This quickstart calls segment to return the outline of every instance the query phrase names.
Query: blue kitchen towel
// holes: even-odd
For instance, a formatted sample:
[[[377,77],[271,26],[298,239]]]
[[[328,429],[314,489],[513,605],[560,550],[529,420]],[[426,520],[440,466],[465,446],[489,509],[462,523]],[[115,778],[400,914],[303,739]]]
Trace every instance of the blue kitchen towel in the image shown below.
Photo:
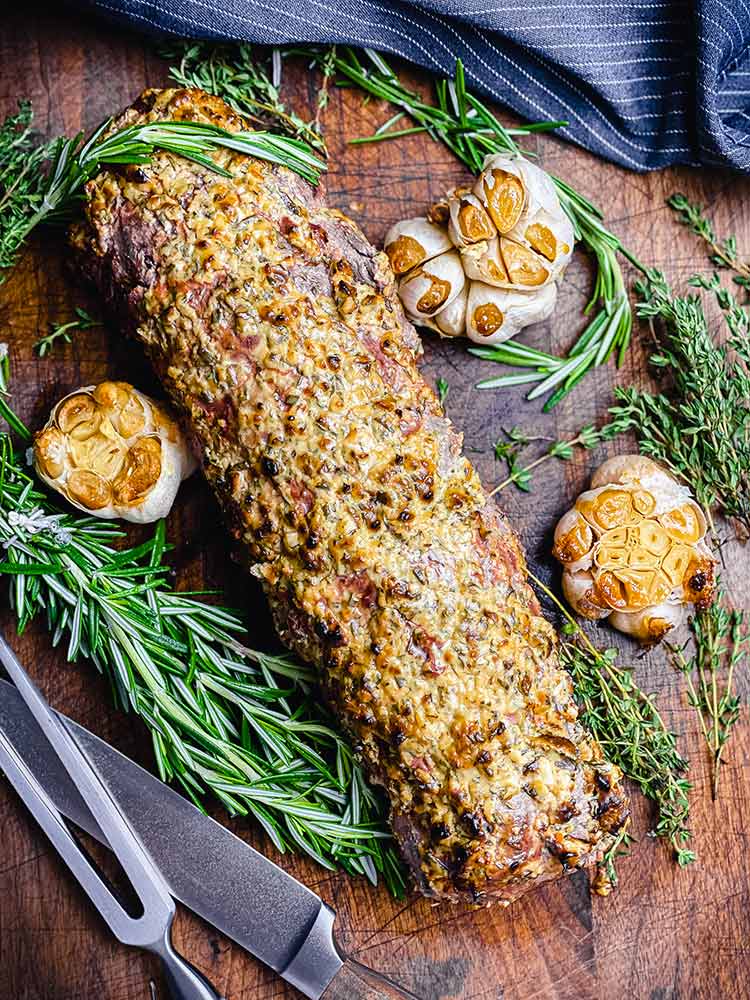
[[[201,38],[246,40],[271,46],[289,42],[342,43],[370,47],[407,58],[436,74],[452,76],[457,56],[463,61],[470,85],[530,120],[563,119],[570,124],[559,133],[602,156],[632,169],[652,169],[675,163],[706,163],[750,171],[750,0],[411,0],[83,0],[84,6],[141,29]]]

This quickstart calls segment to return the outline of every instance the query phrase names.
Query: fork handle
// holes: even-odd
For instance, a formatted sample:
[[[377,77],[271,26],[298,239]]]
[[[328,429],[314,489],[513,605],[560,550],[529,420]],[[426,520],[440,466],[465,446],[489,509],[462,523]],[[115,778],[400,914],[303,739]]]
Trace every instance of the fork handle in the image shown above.
[[[162,959],[165,974],[170,995],[173,1000],[223,1000],[203,974],[184,958],[175,951],[171,943],[169,931],[167,931],[163,944],[157,951]]]

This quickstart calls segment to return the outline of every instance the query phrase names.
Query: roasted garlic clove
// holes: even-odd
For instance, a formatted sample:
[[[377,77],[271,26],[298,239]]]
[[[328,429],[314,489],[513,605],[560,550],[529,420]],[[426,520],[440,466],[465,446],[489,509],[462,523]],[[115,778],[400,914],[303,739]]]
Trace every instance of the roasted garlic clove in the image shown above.
[[[665,602],[654,607],[648,607],[639,612],[631,613],[612,612],[608,621],[618,630],[633,637],[645,644],[651,645],[659,641],[673,628],[681,624],[684,619],[684,611],[681,604]]]
[[[500,251],[500,239],[496,237],[492,239],[479,242],[461,249],[461,259],[466,277],[473,280],[478,280],[490,285],[507,288],[511,284],[507,270]]]
[[[97,386],[88,386],[68,395],[55,406],[46,425],[34,438],[34,462],[37,473],[45,483],[65,496],[74,506],[103,518],[121,517],[126,520],[144,523],[166,516],[173,504],[180,482],[194,470],[196,464],[176,423],[163,407],[125,382],[104,382]]]
[[[591,482],[592,489],[608,483],[617,483],[641,488],[644,496],[650,496],[653,507],[648,513],[662,513],[671,509],[682,500],[694,502],[688,487],[680,483],[656,462],[646,456],[636,455],[622,455],[606,460],[593,474]]]
[[[612,608],[604,602],[598,593],[594,579],[590,571],[574,572],[566,570],[563,574],[562,585],[563,593],[567,601],[582,615],[590,619],[595,620],[608,617],[612,613]]]
[[[485,161],[482,172],[474,188],[474,192],[483,202],[495,226],[500,234],[505,234],[516,226],[526,206],[527,196],[526,186],[520,169],[521,159],[499,156],[490,156]]]
[[[514,336],[524,327],[547,319],[553,311],[557,294],[557,286],[553,284],[546,286],[533,295],[499,288],[477,281],[470,283],[467,302],[466,327],[468,336],[479,344],[498,344]]]
[[[507,237],[500,237],[500,250],[508,277],[512,285],[527,288],[536,288],[551,280],[551,271],[541,258],[523,245]]]
[[[465,278],[459,255],[455,250],[440,255],[412,270],[401,279],[399,286],[399,294],[407,313],[418,322],[425,317],[431,317],[443,309],[459,295],[465,284]]]
[[[552,554],[572,572],[590,568],[593,562],[592,548],[594,539],[592,528],[578,510],[574,508],[566,513],[559,521],[555,530]]]
[[[459,191],[449,197],[448,206],[450,219],[448,233],[454,245],[459,248],[490,240],[496,237],[497,233],[494,225],[484,206],[477,196],[468,191]]]
[[[468,285],[464,285],[458,296],[447,306],[434,316],[433,321],[439,333],[447,337],[456,337],[463,336],[466,331],[466,315],[468,295]]]
[[[396,276],[400,276],[421,264],[452,249],[452,243],[445,228],[422,218],[415,218],[402,221],[391,227],[385,237],[384,248]]]
[[[556,529],[553,554],[564,566],[563,585],[566,596],[578,613],[591,618],[609,617],[613,626],[644,641],[656,641],[681,618],[688,603],[706,607],[713,595],[715,562],[704,540],[707,528],[705,515],[686,489],[656,463],[638,456],[621,456],[604,463],[592,478],[592,489],[580,495],[573,509],[562,517]]]

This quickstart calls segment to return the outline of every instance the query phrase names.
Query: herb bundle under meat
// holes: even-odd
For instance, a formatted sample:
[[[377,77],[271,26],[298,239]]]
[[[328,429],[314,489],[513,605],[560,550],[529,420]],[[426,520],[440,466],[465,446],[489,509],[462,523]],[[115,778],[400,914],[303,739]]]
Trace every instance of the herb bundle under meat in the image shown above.
[[[109,681],[118,706],[139,716],[150,732],[160,778],[178,783],[200,808],[205,795],[212,794],[233,815],[254,817],[280,851],[300,849],[326,867],[366,875],[374,884],[381,877],[396,896],[404,893],[405,875],[387,828],[385,805],[366,783],[349,747],[315,696],[313,672],[289,658],[251,650],[240,642],[246,627],[234,611],[168,587],[164,522],[159,523],[152,538],[136,547],[116,548],[124,533],[115,525],[83,515],[67,513],[34,485],[7,433],[0,434],[0,573],[9,577],[11,605],[21,633],[34,617],[44,613],[54,646],[62,643],[67,660],[89,659]],[[31,436],[6,399],[9,368],[7,350],[0,363],[0,414],[26,446]]]

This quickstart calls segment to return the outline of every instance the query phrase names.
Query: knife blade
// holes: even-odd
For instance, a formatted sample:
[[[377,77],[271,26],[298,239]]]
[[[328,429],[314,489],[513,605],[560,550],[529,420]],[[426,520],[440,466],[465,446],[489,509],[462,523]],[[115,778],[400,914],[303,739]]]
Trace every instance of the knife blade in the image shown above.
[[[320,998],[344,963],[333,940],[334,912],[312,891],[197,808],[158,779],[81,726],[57,713],[74,734],[110,789],[139,837],[162,873],[173,896],[285,978],[311,1000]],[[0,726],[60,812],[77,826],[106,845],[106,838],[14,686],[0,679]]]

